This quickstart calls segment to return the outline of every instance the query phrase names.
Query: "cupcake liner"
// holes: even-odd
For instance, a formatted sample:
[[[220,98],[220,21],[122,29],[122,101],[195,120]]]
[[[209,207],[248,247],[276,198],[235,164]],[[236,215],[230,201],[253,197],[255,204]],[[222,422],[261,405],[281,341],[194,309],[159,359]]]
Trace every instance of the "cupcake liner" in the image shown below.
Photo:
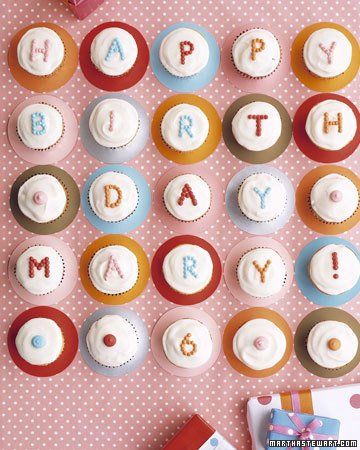
[[[156,288],[163,297],[170,302],[185,306],[199,303],[210,297],[216,290],[220,282],[222,274],[222,265],[219,257],[214,248],[206,241],[196,236],[186,235],[173,237],[160,246],[153,258],[151,265],[151,275]],[[188,295],[175,291],[165,280],[162,269],[164,258],[172,249],[183,244],[191,244],[200,246],[210,254],[213,264],[213,274],[210,283],[202,290],[196,293]]]
[[[332,22],[322,22],[313,24],[305,28],[300,32],[292,43],[291,52],[291,66],[294,73],[301,83],[312,90],[320,92],[330,92],[337,91],[343,88],[354,79],[359,69],[360,63],[360,51],[358,42],[352,33],[342,26]],[[349,40],[352,46],[352,60],[348,69],[342,74],[334,78],[326,79],[317,76],[311,73],[306,66],[303,59],[303,48],[306,41],[312,33],[323,28],[332,28],[337,30],[344,34]]]
[[[358,109],[352,102],[345,97],[335,94],[325,93],[327,94],[318,94],[307,99],[298,109],[295,114],[293,124],[293,129],[294,139],[301,152],[311,159],[318,162],[325,163],[333,163],[341,161],[353,154],[360,144],[360,114]],[[336,151],[321,149],[313,143],[307,134],[305,128],[307,116],[312,108],[319,103],[326,100],[336,100],[345,103],[351,108],[355,115],[357,120],[357,131],[353,140],[347,145],[341,149]]]
[[[151,347],[152,353],[156,361],[161,368],[172,375],[180,377],[190,377],[197,376],[209,370],[215,363],[219,356],[221,349],[221,335],[218,326],[212,317],[205,312],[199,309],[191,307],[178,307],[168,311],[162,315],[155,325],[151,335]],[[203,365],[199,367],[190,369],[178,367],[168,360],[164,352],[162,344],[162,337],[168,327],[178,320],[185,319],[184,318],[197,320],[206,326],[210,333],[213,344],[213,351],[209,360]]]
[[[308,172],[300,182],[296,191],[296,209],[303,222],[311,229],[319,233],[329,235],[335,235],[347,231],[356,226],[360,219],[360,208],[348,219],[340,223],[328,223],[321,220],[311,208],[310,197],[311,190],[315,183],[321,178],[332,173],[336,173],[344,176],[350,179],[357,187],[360,192],[360,180],[355,173],[350,170],[340,166],[332,165],[323,165],[325,166],[318,167]]]
[[[166,99],[158,108],[155,112],[152,123],[151,128],[152,137],[157,148],[164,157],[178,164],[193,164],[201,161],[208,157],[216,150],[221,138],[221,123],[219,115],[213,105],[206,100],[198,96],[191,94],[187,94],[183,95],[179,94]],[[202,146],[192,151],[184,152],[178,151],[169,147],[164,141],[161,132],[161,121],[168,110],[177,105],[185,103],[199,107],[207,117],[210,125],[208,137]]]
[[[107,94],[97,98],[91,102],[82,114],[80,125],[80,134],[82,142],[89,154],[98,160],[108,164],[120,164],[129,161],[137,156],[144,148],[149,137],[149,120],[146,112],[139,103],[127,95],[113,93],[115,94]],[[92,135],[89,128],[89,119],[95,107],[101,102],[106,99],[112,99],[114,98],[124,100],[131,104],[137,111],[139,118],[139,126],[136,136],[127,144],[117,148],[109,148],[98,144]]]
[[[215,38],[207,29],[190,22],[180,22],[172,25],[164,30],[158,35],[153,44],[150,51],[150,64],[156,78],[166,87],[176,92],[185,93],[193,92],[201,89],[211,82],[211,81],[215,76],[220,64],[220,50]],[[159,53],[160,47],[163,40],[170,33],[179,28],[190,28],[200,33],[208,43],[210,56],[207,65],[197,74],[187,77],[178,77],[173,75],[165,69],[160,60]]]
[[[130,88],[139,82],[145,74],[149,61],[149,50],[145,39],[138,29],[124,22],[107,22],[97,26],[87,34],[81,44],[79,53],[80,67],[86,79],[92,84],[98,88],[107,91],[121,91]],[[129,71],[119,76],[109,76],[99,71],[91,61],[90,50],[93,39],[103,30],[112,27],[117,27],[123,29],[131,34],[135,40],[138,48],[138,55],[134,65]]]
[[[61,100],[53,96],[47,95],[40,95],[27,99],[19,104],[12,113],[9,119],[7,129],[8,138],[11,146],[20,158],[33,164],[50,164],[55,163],[65,158],[72,150],[76,144],[78,133],[78,126],[75,114],[69,106]],[[35,103],[44,103],[57,109],[61,114],[63,121],[63,133],[60,139],[54,145],[47,149],[43,150],[32,149],[26,146],[21,140],[17,132],[17,121],[20,114],[24,108]]]
[[[346,240],[335,237],[322,237],[311,242],[302,249],[295,263],[295,275],[297,283],[302,293],[307,299],[316,304],[323,306],[338,306],[347,303],[358,295],[360,291],[360,278],[353,288],[339,295],[333,295],[325,294],[316,287],[309,276],[309,266],[311,259],[316,252],[325,246],[332,244],[343,245],[353,251],[356,256],[360,259],[360,252],[356,247]]]
[[[13,361],[19,369],[28,374],[37,377],[48,377],[56,375],[65,370],[71,364],[75,357],[78,349],[78,336],[76,328],[70,318],[62,312],[54,308],[46,306],[38,306],[27,310],[21,313],[13,322],[10,327],[7,337],[8,350]],[[64,346],[62,352],[56,361],[47,365],[39,366],[30,364],[23,359],[18,352],[15,343],[16,336],[19,330],[25,323],[34,318],[47,318],[55,321],[60,328],[62,332],[64,340]]]
[[[272,97],[261,94],[249,94],[241,97],[231,104],[224,116],[222,126],[223,138],[228,149],[236,158],[251,164],[263,164],[272,161],[281,155],[286,149],[290,142],[292,134],[292,125],[290,116],[283,105],[279,101]],[[236,140],[232,132],[232,121],[239,109],[254,101],[261,101],[269,103],[277,109],[280,115],[282,123],[282,129],[281,134],[277,142],[272,146],[262,151],[251,151],[240,145]]]
[[[264,308],[257,307],[241,311],[230,320],[226,326],[223,337],[223,350],[228,361],[234,370],[245,376],[255,378],[264,378],[273,375],[282,369],[288,361],[291,355],[293,347],[293,337],[291,329],[285,319],[279,314],[274,311]],[[233,351],[233,338],[240,327],[250,320],[258,319],[261,318],[269,320],[282,330],[285,336],[287,344],[283,358],[274,366],[268,369],[258,370],[251,369],[239,360],[235,355]]]
[[[8,275],[11,286],[18,296],[29,303],[40,306],[51,305],[59,302],[68,296],[73,290],[76,284],[78,275],[76,257],[68,245],[64,242],[52,236],[35,236],[20,243],[13,251],[9,259],[8,266]],[[59,253],[63,260],[64,266],[64,275],[60,284],[55,290],[50,293],[42,295],[35,295],[27,291],[20,283],[17,279],[15,273],[17,260],[22,253],[30,247],[37,245],[42,245],[51,247]]]
[[[146,358],[149,350],[149,338],[147,328],[145,324],[139,316],[135,312],[123,307],[108,307],[97,310],[86,319],[81,328],[80,333],[79,347],[81,355],[86,364],[95,372],[108,377],[122,377],[136,370],[142,365]],[[118,315],[127,320],[135,326],[138,339],[138,346],[136,354],[130,361],[123,365],[118,367],[111,367],[103,366],[93,359],[88,350],[86,342],[86,337],[93,323],[94,323],[106,315]]]
[[[57,167],[49,165],[34,166],[24,172],[17,178],[12,186],[10,196],[10,207],[14,217],[21,226],[27,230],[36,234],[45,235],[53,234],[62,230],[69,226],[76,216],[80,205],[80,195],[78,187],[72,177],[65,171]],[[67,198],[66,208],[60,217],[53,221],[46,223],[37,223],[25,216],[21,211],[18,205],[18,192],[23,183],[32,177],[41,174],[48,174],[53,176],[61,183],[65,190]]]
[[[263,23],[256,24],[252,23],[246,24],[242,24],[240,33],[238,28],[230,33],[226,38],[222,47],[221,53],[223,56],[221,60],[222,69],[230,83],[235,87],[240,89],[245,92],[253,93],[271,93],[274,87],[280,84],[288,74],[290,69],[289,52],[289,41],[282,35],[274,35],[280,44],[281,52],[281,60],[274,72],[267,76],[259,78],[252,78],[239,72],[235,66],[232,57],[232,48],[235,41],[240,35],[246,31],[256,28],[263,28]]]
[[[291,287],[294,273],[292,259],[290,255],[282,245],[276,241],[272,239],[264,237],[254,237],[243,240],[233,247],[226,259],[224,269],[224,276],[226,284],[231,293],[235,298],[248,305],[251,306],[261,307],[270,305],[282,299]],[[265,248],[270,248],[277,252],[281,257],[286,267],[286,276],[284,284],[280,292],[274,295],[266,297],[254,297],[243,291],[240,286],[237,276],[237,268],[240,258],[249,251],[260,247]]]
[[[358,338],[360,343],[360,324],[352,315],[338,308],[320,308],[307,315],[300,323],[297,328],[294,339],[294,346],[296,355],[303,367],[311,373],[322,378],[335,378],[343,376],[352,371],[360,363],[360,344],[356,356],[349,364],[336,369],[328,369],[319,365],[312,360],[307,350],[307,338],[311,330],[317,323],[328,320],[332,320],[345,323],[351,328]]]
[[[105,304],[116,305],[127,303],[136,298],[142,293],[146,286],[150,276],[150,269],[148,259],[142,247],[134,240],[126,236],[114,235],[106,235],[95,240],[88,246],[82,255],[80,261],[80,278],[84,288],[89,295],[96,300]],[[115,295],[110,294],[106,294],[96,289],[92,283],[88,272],[88,268],[92,258],[98,250],[112,245],[119,245],[124,246],[134,253],[137,258],[139,269],[137,281],[133,287],[124,293]]]
[[[109,165],[107,166],[101,167],[91,174],[84,185],[81,197],[82,206],[86,217],[93,226],[102,232],[111,234],[114,233],[118,234],[127,233],[138,227],[143,223],[147,216],[151,206],[151,195],[149,187],[146,181],[139,172],[131,167],[118,165]],[[129,176],[134,182],[137,188],[139,200],[136,208],[134,212],[126,218],[117,222],[107,222],[98,217],[92,209],[89,200],[89,191],[91,186],[95,179],[101,175],[111,171],[118,172]]]
[[[8,62],[12,75],[19,84],[29,90],[37,92],[50,92],[58,89],[67,83],[73,75],[77,67],[78,59],[78,52],[76,44],[69,33],[61,27],[52,23],[46,22],[38,22],[30,25],[18,31],[12,39],[10,43],[8,54]],[[47,76],[36,76],[29,73],[19,65],[17,57],[17,45],[24,34],[29,30],[38,27],[46,27],[56,32],[64,44],[65,50],[63,62],[59,68],[54,72]]]
[[[187,233],[194,233],[198,231],[210,228],[214,224],[221,213],[223,202],[222,187],[218,179],[211,177],[208,171],[201,166],[197,167],[191,167],[191,170],[187,171],[180,167],[173,168],[161,176],[155,187],[155,194],[154,211],[156,216],[160,222],[172,230],[180,234]],[[209,185],[211,192],[211,204],[209,210],[200,218],[194,221],[186,222],[178,219],[171,215],[166,208],[163,198],[164,191],[169,182],[176,178],[178,176],[191,173],[199,176]]]
[[[290,181],[283,172],[273,167],[264,165],[256,165],[254,166],[249,166],[237,173],[230,181],[227,188],[225,198],[226,207],[229,215],[233,223],[242,230],[250,234],[262,235],[274,233],[284,227],[293,213],[295,203],[294,190]],[[274,220],[263,222],[257,222],[248,218],[241,210],[238,203],[238,195],[240,187],[247,177],[257,173],[266,173],[272,175],[282,182],[286,190],[287,196],[287,201],[284,209],[281,215]]]

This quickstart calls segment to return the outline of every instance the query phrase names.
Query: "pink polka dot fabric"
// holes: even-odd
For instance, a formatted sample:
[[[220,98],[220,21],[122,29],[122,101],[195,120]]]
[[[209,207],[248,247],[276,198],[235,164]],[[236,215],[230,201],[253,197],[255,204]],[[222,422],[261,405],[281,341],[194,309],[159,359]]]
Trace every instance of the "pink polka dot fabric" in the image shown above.
[[[250,441],[246,426],[245,409],[247,397],[285,390],[360,382],[360,368],[345,376],[335,380],[320,379],[304,370],[293,353],[289,362],[277,375],[264,379],[249,379],[235,372],[228,364],[223,353],[211,369],[198,377],[184,379],[169,375],[158,366],[150,352],[141,369],[123,378],[111,379],[95,374],[86,366],[79,353],[70,367],[62,373],[51,378],[39,379],[24,374],[11,362],[6,343],[7,330],[15,317],[31,306],[22,301],[11,288],[6,274],[9,255],[17,245],[32,234],[19,227],[10,213],[9,194],[12,183],[30,165],[15,154],[7,141],[6,126],[8,117],[18,103],[33,94],[19,86],[11,76],[6,59],[8,44],[15,31],[33,22],[52,21],[70,32],[78,45],[91,29],[103,22],[115,20],[126,22],[140,29],[150,46],[160,31],[178,20],[191,21],[208,28],[221,46],[228,33],[241,26],[241,21],[261,23],[275,33],[281,33],[289,51],[290,43],[304,26],[320,21],[334,21],[348,28],[356,35],[360,26],[358,1],[270,0],[108,0],[94,13],[82,22],[78,21],[59,0],[17,0],[1,4],[1,181],[1,306],[1,390],[0,449],[32,449],[144,449],[159,450],[190,415],[197,412],[216,428],[238,449],[250,449]],[[220,217],[200,235],[214,246],[223,262],[234,245],[248,236],[235,227],[228,216],[223,203]],[[79,120],[85,107],[103,92],[88,83],[79,68],[64,88],[52,93],[70,104]],[[197,306],[215,318],[222,332],[232,316],[247,307],[231,295],[222,279],[217,291],[207,300]],[[173,94],[159,83],[149,68],[142,81],[125,92],[143,105],[151,118],[160,103]],[[144,293],[127,306],[137,312],[146,323],[149,333],[160,316],[173,306],[162,298],[150,281]],[[160,155],[150,139],[142,154],[128,164],[141,172],[153,190],[158,178],[175,165]],[[146,221],[130,235],[140,243],[151,258],[159,246],[175,234],[151,212]],[[230,179],[246,165],[234,158],[221,140],[219,147],[202,165],[215,177],[221,181],[223,194]],[[285,317],[293,331],[304,316],[318,307],[303,297],[294,282],[285,298],[270,307]],[[243,93],[228,82],[225,74],[220,70],[211,84],[196,93],[211,102],[222,117],[230,104]],[[285,246],[294,260],[304,246],[317,236],[294,214],[290,222],[281,230],[271,236]],[[292,73],[288,73],[269,93],[283,103],[292,117],[301,103],[314,93],[301,85]],[[296,187],[301,178],[317,165],[302,154],[292,140],[284,154],[271,164],[284,172]],[[102,305],[89,298],[79,282],[73,293],[56,306],[72,319],[78,330],[85,319]],[[56,236],[68,243],[79,259],[82,251],[101,234],[88,223],[81,210],[72,225]],[[78,140],[75,148],[58,166],[70,173],[81,188],[90,174],[103,164],[91,158]],[[359,77],[339,93],[348,97],[359,107]],[[360,320],[360,299],[355,299],[342,307]],[[355,152],[350,158],[341,164],[355,171],[360,162]],[[356,229],[342,235],[346,239],[356,243],[360,232]]]

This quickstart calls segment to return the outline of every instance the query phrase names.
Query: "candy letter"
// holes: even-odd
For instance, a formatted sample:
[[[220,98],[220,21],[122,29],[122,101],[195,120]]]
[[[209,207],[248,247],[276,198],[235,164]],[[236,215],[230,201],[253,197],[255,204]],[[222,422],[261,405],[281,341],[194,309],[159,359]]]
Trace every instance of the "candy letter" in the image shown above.
[[[327,60],[328,64],[332,64],[332,54],[334,49],[336,45],[336,41],[332,42],[329,49],[327,49],[321,42],[319,45],[320,49],[327,55]]]
[[[198,203],[194,194],[189,184],[185,184],[182,189],[181,195],[178,200],[178,202],[177,202],[179,206],[182,206],[184,203],[185,198],[190,198],[193,205],[193,206],[197,206]]]
[[[115,114],[113,110],[112,109],[109,113],[109,131],[112,132],[113,132],[114,126],[113,128],[114,122],[114,116]]]
[[[339,134],[340,133],[342,133],[342,113],[337,113],[337,120],[330,121],[329,118],[329,113],[325,112],[324,115],[324,126],[323,124],[324,131],[326,134],[330,132],[330,126],[337,126]]]
[[[118,38],[114,38],[109,48],[105,58],[105,61],[109,61],[117,52],[119,55],[121,60],[125,60],[125,56],[123,48],[119,39]]]
[[[40,54],[44,55],[43,56],[43,61],[46,62],[48,61],[49,52],[50,48],[50,41],[45,39],[44,43],[44,47],[37,47],[36,39],[31,41],[30,56],[30,60],[33,61],[35,60],[35,55]]]
[[[256,59],[256,53],[263,51],[265,48],[265,42],[263,39],[259,38],[254,38],[256,39],[252,39],[251,44],[251,58],[254,62]]]
[[[29,259],[29,275],[30,279],[35,277],[35,273],[34,269],[40,270],[44,267],[44,273],[46,278],[50,278],[50,262],[49,257],[44,257],[39,263],[35,258],[31,257]]]
[[[35,112],[31,114],[31,128],[32,134],[37,135],[43,135],[46,133],[47,129],[45,118],[44,114],[40,112]]]
[[[190,340],[191,336],[191,333],[187,333],[189,334],[186,334],[181,342],[180,349],[181,347],[181,352],[182,352],[184,356],[189,356],[187,357],[194,355],[197,351],[197,345],[194,341]],[[188,347],[191,347],[191,350],[188,349]]]
[[[266,191],[261,192],[257,187],[254,187],[254,190],[256,194],[260,197],[260,205],[261,209],[265,209],[265,198],[269,193],[271,191],[271,187],[268,187],[264,190]]]
[[[260,274],[261,282],[264,283],[265,283],[265,274],[269,267],[271,263],[271,260],[267,260],[265,265],[262,269],[260,266],[257,262],[258,261],[253,261],[253,264],[256,269]]]
[[[119,266],[117,261],[113,255],[110,255],[108,262],[107,268],[104,277],[104,278],[106,282],[109,276],[112,271],[116,271],[120,277],[120,278],[124,278],[124,276]]]
[[[191,130],[193,123],[192,117],[188,115],[182,115],[184,116],[180,116],[179,123],[179,132],[178,134],[180,138],[182,138],[184,133],[187,133],[190,138],[193,138],[193,135]]]
[[[190,274],[195,278],[199,277],[198,276],[197,272],[195,271],[197,264],[197,263],[196,259],[192,256],[187,256],[183,257],[183,278],[186,279],[188,278],[188,274]]]
[[[261,136],[262,132],[261,125],[261,121],[264,120],[268,119],[268,116],[266,115],[248,115],[248,119],[257,121],[256,122],[256,136]]]
[[[180,60],[182,65],[184,65],[186,56],[190,55],[193,53],[194,49],[194,45],[189,41],[181,41],[180,44]]]
[[[104,186],[105,194],[105,206],[110,208],[114,208],[120,205],[120,204],[122,200],[122,192],[120,188],[116,185],[109,184]],[[111,192],[112,190],[116,192],[117,193],[117,197],[115,201],[111,201]]]

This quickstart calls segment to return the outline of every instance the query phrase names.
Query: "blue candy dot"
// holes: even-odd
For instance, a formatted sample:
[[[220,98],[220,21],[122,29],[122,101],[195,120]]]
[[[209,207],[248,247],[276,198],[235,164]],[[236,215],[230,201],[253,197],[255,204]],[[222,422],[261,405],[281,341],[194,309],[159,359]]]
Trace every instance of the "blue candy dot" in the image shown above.
[[[219,443],[218,439],[216,438],[212,438],[210,441],[210,445],[214,447],[218,445]]]
[[[40,348],[44,347],[46,342],[44,337],[40,335],[37,335],[33,337],[31,343],[34,348]]]

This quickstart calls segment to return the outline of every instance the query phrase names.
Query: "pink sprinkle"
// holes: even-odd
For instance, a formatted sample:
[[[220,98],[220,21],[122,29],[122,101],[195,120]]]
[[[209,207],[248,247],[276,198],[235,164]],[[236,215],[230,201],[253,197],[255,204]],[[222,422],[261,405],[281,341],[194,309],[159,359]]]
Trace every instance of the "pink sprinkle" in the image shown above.
[[[115,270],[121,278],[124,278],[124,276],[114,256],[112,255],[111,254],[108,261],[108,265],[104,276],[104,278],[106,282],[111,272]]]
[[[335,40],[331,45],[329,49],[327,49],[321,42],[319,45],[320,49],[327,55],[327,60],[328,64],[332,64],[332,54],[334,49],[336,45],[336,44]]]
[[[33,196],[33,200],[35,204],[40,205],[46,204],[46,203],[48,199],[46,193],[42,191],[37,191],[39,192],[35,192],[35,193]]]
[[[49,52],[50,48],[50,43],[49,39],[44,41],[44,46],[43,48],[35,46],[37,45],[36,40],[32,40],[31,42],[30,59],[32,61],[34,61],[35,55],[38,54],[43,54],[44,56],[43,60],[46,62],[48,61]]]
[[[267,347],[268,349],[268,341],[266,337],[260,336],[254,340],[254,345],[257,350],[265,350]]]
[[[343,196],[342,192],[338,190],[335,190],[330,193],[330,199],[334,202],[340,202],[342,200]]]

